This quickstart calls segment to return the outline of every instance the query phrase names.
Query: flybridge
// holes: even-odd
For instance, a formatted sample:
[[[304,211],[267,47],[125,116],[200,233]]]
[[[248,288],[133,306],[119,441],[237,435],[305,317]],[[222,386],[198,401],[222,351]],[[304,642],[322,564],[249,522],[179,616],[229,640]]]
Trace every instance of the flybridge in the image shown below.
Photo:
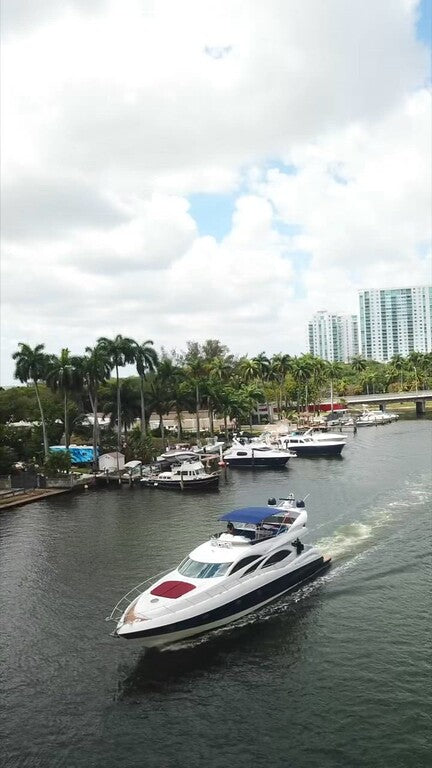
[[[258,525],[270,517],[276,512],[281,510],[267,506],[268,507],[250,507],[237,509],[225,514],[219,518],[219,521],[227,521],[239,523],[252,524]]]

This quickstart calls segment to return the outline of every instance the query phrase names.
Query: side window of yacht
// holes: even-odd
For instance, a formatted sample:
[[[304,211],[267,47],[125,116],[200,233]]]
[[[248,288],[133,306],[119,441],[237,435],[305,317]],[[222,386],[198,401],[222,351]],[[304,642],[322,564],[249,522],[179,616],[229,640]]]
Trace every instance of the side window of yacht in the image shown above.
[[[247,565],[258,559],[259,555],[250,555],[242,559],[234,565],[230,574],[231,575],[233,574]]]
[[[280,550],[272,555],[263,563],[262,568],[265,568],[283,560],[291,554],[291,550]]]
[[[263,561],[262,557],[261,559],[258,560],[249,568],[242,574],[242,577],[256,570],[258,567]]]
[[[193,560],[188,557],[178,566],[179,573],[190,578],[212,578],[224,575],[233,562],[215,563],[205,563]]]
[[[247,452],[245,451],[237,451],[237,456],[247,456]]]

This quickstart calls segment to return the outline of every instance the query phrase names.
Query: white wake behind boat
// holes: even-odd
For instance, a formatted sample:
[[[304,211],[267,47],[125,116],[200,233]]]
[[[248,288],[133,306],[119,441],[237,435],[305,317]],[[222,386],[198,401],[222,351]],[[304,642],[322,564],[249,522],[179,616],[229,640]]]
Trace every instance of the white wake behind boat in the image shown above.
[[[194,549],[174,570],[161,574],[139,585],[129,592],[117,603],[108,619],[117,622],[113,634],[124,639],[139,639],[146,647],[166,645],[222,627],[256,611],[324,571],[330,565],[331,559],[324,556],[317,548],[303,544],[299,537],[306,533],[307,514],[303,501],[296,502],[292,496],[279,501],[269,500],[268,507],[252,507],[236,509],[222,516],[219,520],[228,522],[227,531],[215,534],[212,538]]]

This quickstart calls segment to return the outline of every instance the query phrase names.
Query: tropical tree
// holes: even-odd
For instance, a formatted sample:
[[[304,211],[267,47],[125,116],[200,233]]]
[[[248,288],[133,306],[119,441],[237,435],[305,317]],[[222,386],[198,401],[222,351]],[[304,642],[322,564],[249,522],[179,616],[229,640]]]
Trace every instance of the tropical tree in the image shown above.
[[[305,402],[306,412],[308,412],[308,403],[309,399],[308,394],[308,382],[310,381],[312,374],[312,370],[311,355],[304,355],[298,358],[294,358],[292,362],[292,374],[297,386],[297,412],[300,412],[301,400],[301,389],[304,388],[305,396]]]
[[[94,472],[98,467],[98,453],[99,435],[98,412],[98,392],[100,385],[109,379],[111,374],[111,365],[109,357],[103,347],[97,345],[94,347],[86,347],[86,357],[82,358],[82,375],[87,388],[92,409],[93,415],[93,462]]]
[[[391,369],[395,372],[395,374],[400,376],[400,391],[403,392],[403,374],[406,368],[406,361],[404,357],[399,354],[394,354],[390,361],[390,365]]]
[[[219,356],[212,360],[209,366],[209,377],[207,385],[210,399],[213,410],[224,417],[224,425],[225,437],[228,442],[228,407],[229,405],[228,386],[233,374],[233,361],[231,357]],[[213,418],[211,424],[211,434],[213,434]]]
[[[422,375],[422,369],[424,361],[424,356],[421,352],[413,351],[408,355],[407,361],[409,369],[410,368],[413,370],[415,379],[415,389],[417,393],[418,387],[419,380]]]
[[[258,367],[258,376],[261,382],[264,384],[268,381],[270,368],[270,360],[263,351],[253,358]],[[267,397],[267,390],[264,386],[265,399],[267,410],[267,414],[270,421],[270,410],[269,403]],[[260,423],[260,412],[258,408],[258,423]]]
[[[141,415],[141,431],[143,436],[146,436],[146,423],[145,400],[145,388],[144,386],[147,372],[154,372],[158,363],[158,357],[156,352],[153,347],[153,340],[147,340],[139,344],[136,345],[135,354],[135,361],[138,374],[140,378]]]
[[[129,363],[133,363],[135,359],[137,344],[133,339],[118,334],[113,340],[106,337],[99,337],[97,344],[105,354],[111,365],[111,369],[115,369],[116,379],[117,425],[117,470],[119,473],[119,456],[121,445],[121,390],[119,378],[119,368],[124,366]]]
[[[51,355],[47,366],[46,377],[46,384],[55,392],[59,391],[63,397],[64,419],[65,443],[66,450],[68,450],[70,438],[69,431],[69,420],[68,415],[69,395],[73,392],[77,392],[82,384],[79,373],[80,363],[78,359],[71,356],[68,348],[62,348],[60,356]]]
[[[343,367],[341,363],[337,361],[332,362],[328,361],[325,366],[326,374],[330,383],[330,392],[331,412],[333,412],[334,400],[334,381],[342,376]]]
[[[159,374],[159,368],[158,372],[150,378],[149,385],[149,392],[152,403],[152,409],[159,415],[159,424],[163,446],[165,449],[165,430],[163,418],[164,415],[168,414],[174,405],[174,400],[173,393],[163,369],[161,374]]]
[[[283,395],[286,377],[291,370],[292,372],[293,360],[289,355],[280,353],[275,355],[271,358],[270,365],[268,369],[267,378],[276,382],[278,386],[278,393],[277,397],[278,409],[278,418],[282,419],[282,411]],[[285,401],[285,407],[287,404]]]
[[[358,373],[362,373],[367,367],[367,362],[363,357],[359,356],[356,356],[351,359],[351,366],[353,371],[358,374]]]
[[[376,376],[376,372],[370,368],[367,368],[362,374],[360,379],[363,389],[366,389],[366,394],[370,394],[375,392]]]
[[[189,359],[185,367],[185,373],[190,383],[194,390],[195,396],[196,426],[196,434],[197,444],[200,440],[200,420],[199,413],[201,397],[208,377],[209,363],[202,358],[197,356]]]
[[[120,421],[121,429],[124,433],[126,439],[128,431],[134,424],[140,415],[140,400],[139,383],[137,377],[128,377],[122,381],[121,396],[121,406]],[[116,392],[112,386],[108,386],[107,391],[103,400],[102,408],[105,416],[110,415],[111,419],[112,426],[116,420],[114,416],[116,409]]]
[[[25,384],[29,379],[33,382],[41,419],[44,453],[45,462],[49,457],[49,453],[45,417],[41,402],[38,382],[44,380],[46,375],[48,358],[47,354],[43,352],[45,345],[41,344],[36,345],[33,349],[28,345],[24,343],[18,343],[19,350],[14,353],[12,357],[16,362],[14,377]]]
[[[237,369],[242,385],[250,384],[257,381],[260,375],[261,369],[260,363],[256,359],[245,356],[240,359],[237,366]],[[250,425],[252,429],[252,414],[255,409],[259,413],[258,403],[256,402],[252,404],[251,411],[249,415]],[[260,395],[263,393],[260,389]]]

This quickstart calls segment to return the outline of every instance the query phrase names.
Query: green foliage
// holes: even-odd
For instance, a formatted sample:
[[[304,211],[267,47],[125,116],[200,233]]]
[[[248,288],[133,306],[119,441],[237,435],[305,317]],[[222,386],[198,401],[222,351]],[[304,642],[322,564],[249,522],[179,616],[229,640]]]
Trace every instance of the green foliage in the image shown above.
[[[140,427],[136,427],[129,433],[126,445],[126,461],[135,460],[139,460],[143,462],[143,464],[150,463],[155,457],[155,446],[151,435],[142,435]]]
[[[71,458],[69,452],[65,451],[63,452],[50,452],[48,458],[45,462],[44,467],[45,471],[51,474],[56,474],[62,472],[70,472],[71,466]]]
[[[13,465],[17,462],[18,458],[17,452],[11,447],[7,445],[0,445],[0,475],[7,475],[11,472]]]

